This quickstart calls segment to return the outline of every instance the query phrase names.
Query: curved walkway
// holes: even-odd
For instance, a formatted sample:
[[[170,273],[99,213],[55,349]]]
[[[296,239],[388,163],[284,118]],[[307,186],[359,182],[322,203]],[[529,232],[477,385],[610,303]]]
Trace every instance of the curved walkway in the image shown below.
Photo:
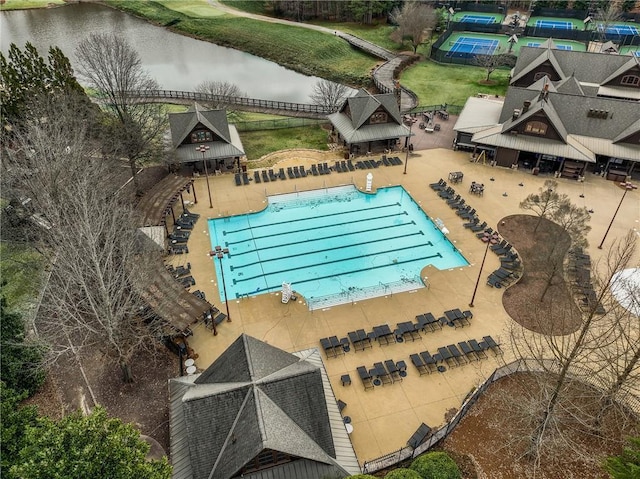
[[[395,86],[394,71],[411,57],[403,54],[398,55],[375,44],[345,32],[311,24],[302,23],[255,14],[243,11],[221,3],[217,0],[209,0],[210,4],[215,8],[230,14],[272,23],[276,23],[310,29],[338,36],[358,48],[370,54],[387,61],[386,63],[375,69],[373,75],[376,86],[385,93],[394,92]],[[410,90],[401,86],[401,111],[405,112],[415,108],[418,104],[417,96]]]

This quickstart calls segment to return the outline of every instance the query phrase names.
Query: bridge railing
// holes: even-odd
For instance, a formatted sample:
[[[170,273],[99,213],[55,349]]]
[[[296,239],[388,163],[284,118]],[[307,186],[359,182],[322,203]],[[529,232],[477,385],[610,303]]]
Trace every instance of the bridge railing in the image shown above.
[[[263,108],[267,109],[320,114],[329,114],[333,112],[329,109],[320,105],[288,102],[221,95],[217,95],[205,93],[183,91],[167,90],[146,90],[142,91],[132,91],[128,92],[129,95],[141,98],[158,98],[188,100],[216,103],[222,105],[233,105],[256,108]]]

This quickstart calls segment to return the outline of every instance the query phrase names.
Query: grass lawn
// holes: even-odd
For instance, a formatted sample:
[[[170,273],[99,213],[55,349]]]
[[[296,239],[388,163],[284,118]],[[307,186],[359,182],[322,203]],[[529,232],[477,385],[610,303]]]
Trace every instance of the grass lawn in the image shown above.
[[[462,106],[470,96],[474,96],[478,93],[505,95],[508,84],[509,69],[497,70],[490,77],[496,84],[488,86],[478,83],[486,78],[486,70],[479,67],[438,64],[429,60],[425,60],[415,64],[403,72],[400,80],[402,84],[416,93],[419,99],[419,104],[424,106],[441,104],[458,105]]]
[[[0,244],[0,269],[2,273],[2,280],[7,282],[2,288],[2,292],[6,299],[10,309],[23,311],[28,308],[30,304],[34,302],[38,296],[44,264],[41,255],[31,248],[24,245],[19,245],[4,242]]]
[[[271,130],[243,132],[242,137],[242,141],[246,155],[249,161],[257,160],[263,156],[272,152],[286,149],[299,148],[306,148],[322,150],[328,150],[327,139],[327,131],[318,126],[308,126],[306,127],[282,129],[278,130]]]
[[[181,13],[187,16],[196,18],[201,17],[205,18],[208,17],[212,17],[224,15],[225,13],[209,4],[206,0],[164,0],[163,5],[170,9]]]
[[[3,3],[0,3],[0,10],[15,10],[22,9],[45,8],[54,5],[64,5],[65,1],[63,0],[7,0]]]

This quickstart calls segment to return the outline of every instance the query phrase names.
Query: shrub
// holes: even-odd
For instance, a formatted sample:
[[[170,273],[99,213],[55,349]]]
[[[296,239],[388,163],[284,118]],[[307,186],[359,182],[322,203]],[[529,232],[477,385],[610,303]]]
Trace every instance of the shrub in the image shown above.
[[[385,475],[384,479],[422,479],[420,474],[414,470],[405,468],[399,468],[392,471]]]
[[[354,479],[378,479],[373,476],[366,474],[359,474],[355,475],[349,476],[349,478]]]
[[[461,474],[455,461],[445,452],[431,452],[423,455],[414,460],[410,467],[414,471],[418,472],[423,479],[461,479]]]

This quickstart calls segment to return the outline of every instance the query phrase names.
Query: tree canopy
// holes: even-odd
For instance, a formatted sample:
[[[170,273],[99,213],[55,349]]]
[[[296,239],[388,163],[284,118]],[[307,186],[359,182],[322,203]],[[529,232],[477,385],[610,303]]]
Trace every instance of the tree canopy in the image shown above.
[[[75,92],[84,96],[84,91],[76,79],[69,60],[58,47],[50,47],[47,58],[42,57],[33,44],[27,42],[23,50],[13,43],[10,45],[7,57],[0,51],[0,83],[4,86],[0,91],[0,115],[5,123],[13,124],[29,115],[29,100],[35,96],[45,94],[50,96],[55,94]]]
[[[79,412],[70,415],[56,422],[44,417],[39,418],[37,425],[26,427],[26,445],[19,453],[20,461],[11,468],[12,475],[24,479],[159,479],[169,479],[171,475],[171,467],[166,459],[146,461],[146,455],[151,447],[140,439],[140,433],[131,425],[125,424],[119,419],[109,418],[103,408],[98,407],[86,417]]]

